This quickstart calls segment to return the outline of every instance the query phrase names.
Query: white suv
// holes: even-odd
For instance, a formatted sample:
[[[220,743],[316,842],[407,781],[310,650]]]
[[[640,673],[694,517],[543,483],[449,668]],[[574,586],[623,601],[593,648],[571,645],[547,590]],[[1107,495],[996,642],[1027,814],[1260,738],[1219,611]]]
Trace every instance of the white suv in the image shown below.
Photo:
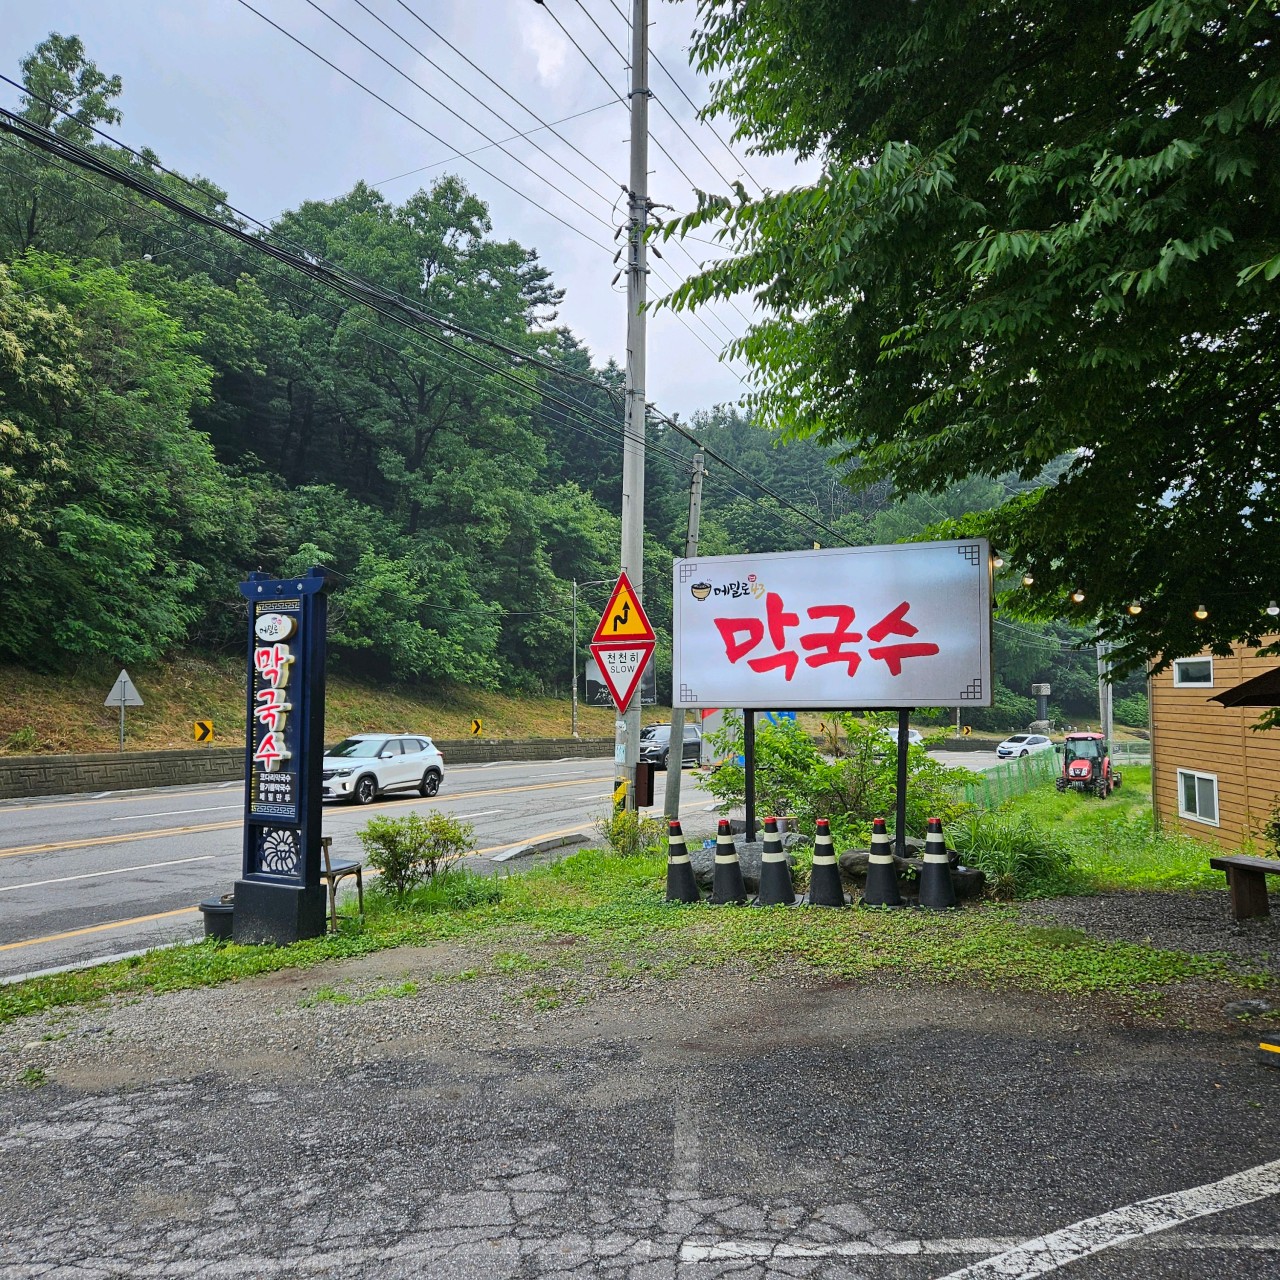
[[[395,735],[365,733],[351,736],[327,749],[322,763],[323,793],[325,799],[350,799],[359,804],[370,804],[383,792],[418,791],[424,798],[436,795],[443,780],[443,757],[428,736],[402,734]]]

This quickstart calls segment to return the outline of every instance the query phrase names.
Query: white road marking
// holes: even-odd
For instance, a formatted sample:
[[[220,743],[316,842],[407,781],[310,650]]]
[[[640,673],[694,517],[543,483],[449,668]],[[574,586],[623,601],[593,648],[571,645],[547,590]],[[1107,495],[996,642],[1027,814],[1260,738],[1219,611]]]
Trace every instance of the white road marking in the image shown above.
[[[765,1241],[719,1242],[706,1244],[682,1243],[679,1256],[682,1262],[785,1260],[818,1260],[831,1257],[930,1256],[957,1255],[980,1253],[1004,1255],[1029,1243],[1014,1239],[980,1238],[911,1239],[879,1243],[857,1240],[828,1244],[793,1244]],[[1137,1237],[1129,1245],[1145,1252],[1219,1251],[1228,1252],[1280,1252],[1280,1236],[1186,1234],[1164,1239]],[[991,1257],[951,1275],[984,1274],[981,1270],[999,1259]]]
[[[201,813],[238,808],[243,807],[237,803],[233,805],[223,805],[141,814],[134,814],[111,817],[109,821],[127,821],[158,817],[167,817]]]
[[[151,864],[86,873],[7,886],[0,888],[0,893],[49,885],[124,873],[144,871],[156,868],[185,864],[213,859],[214,855],[203,855],[183,859],[164,861]]]
[[[1280,1193],[1280,1159],[1191,1189],[1153,1197],[1081,1221],[949,1274],[944,1280],[968,1280],[996,1276],[1025,1280],[1051,1272],[1077,1259],[1180,1225],[1197,1218],[1233,1209]]]
[[[491,810],[472,813],[451,815],[457,820],[464,820],[486,816],[490,816],[502,812],[502,810]]]

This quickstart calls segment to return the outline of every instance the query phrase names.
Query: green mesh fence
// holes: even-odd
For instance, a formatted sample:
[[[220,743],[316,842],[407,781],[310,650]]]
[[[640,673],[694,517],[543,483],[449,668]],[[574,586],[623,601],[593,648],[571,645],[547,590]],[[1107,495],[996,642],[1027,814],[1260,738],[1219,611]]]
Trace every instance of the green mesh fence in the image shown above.
[[[1005,801],[1024,794],[1037,787],[1052,783],[1061,768],[1061,761],[1056,752],[1044,751],[1009,761],[984,771],[976,782],[964,784],[964,797],[967,802],[983,809],[992,809]]]

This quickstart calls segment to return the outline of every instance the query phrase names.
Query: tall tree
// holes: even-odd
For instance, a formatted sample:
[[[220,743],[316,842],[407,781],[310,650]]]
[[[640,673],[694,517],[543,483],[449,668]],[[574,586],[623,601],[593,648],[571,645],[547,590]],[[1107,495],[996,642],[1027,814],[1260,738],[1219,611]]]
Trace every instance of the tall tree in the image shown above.
[[[680,229],[714,226],[737,254],[676,292],[681,307],[746,289],[770,314],[739,345],[759,374],[756,406],[766,424],[841,446],[867,482],[890,477],[899,492],[939,492],[970,473],[1032,480],[1058,457],[1071,460],[1056,483],[1036,486],[960,527],[985,533],[1035,579],[1014,604],[1031,615],[1077,614],[1115,642],[1121,667],[1258,638],[1280,563],[1280,362],[1280,28],[1274,6],[1230,0],[1160,0],[1142,5],[1104,0],[886,0],[797,5],[786,0],[701,0],[696,57],[717,78],[712,104],[767,153],[791,148],[824,161],[814,186],[762,196],[711,197]]]

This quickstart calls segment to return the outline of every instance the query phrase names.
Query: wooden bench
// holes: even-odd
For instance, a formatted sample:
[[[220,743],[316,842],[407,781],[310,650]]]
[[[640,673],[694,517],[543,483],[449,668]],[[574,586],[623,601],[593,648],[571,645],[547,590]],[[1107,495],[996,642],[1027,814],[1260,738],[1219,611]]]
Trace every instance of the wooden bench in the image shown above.
[[[1236,920],[1269,916],[1269,907],[1266,878],[1268,874],[1280,874],[1280,860],[1239,854],[1210,857],[1210,867],[1225,871],[1229,890],[1233,914]]]

